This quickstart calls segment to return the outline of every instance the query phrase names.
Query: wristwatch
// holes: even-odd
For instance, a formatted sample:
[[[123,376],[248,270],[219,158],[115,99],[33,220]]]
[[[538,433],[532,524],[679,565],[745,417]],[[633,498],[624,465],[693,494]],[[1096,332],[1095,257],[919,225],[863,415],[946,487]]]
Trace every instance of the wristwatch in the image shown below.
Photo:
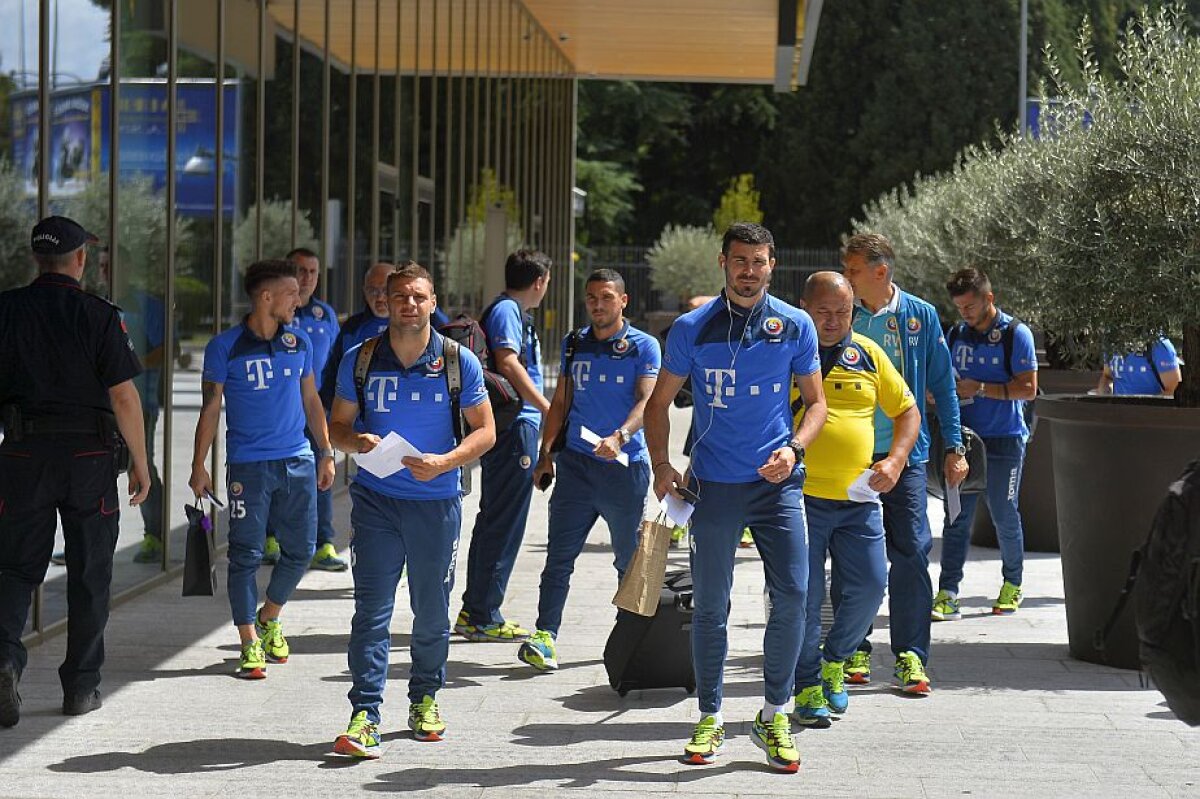
[[[968,451],[964,445],[960,444],[956,446],[949,446],[945,448],[945,454],[948,455],[953,454],[965,457]]]
[[[632,437],[632,433],[627,429],[621,426],[616,432],[620,438],[623,445],[627,445],[630,441]]]
[[[794,453],[796,465],[804,462],[805,453],[806,451],[804,447],[798,444],[793,441],[789,441],[787,445]]]
[[[331,448],[315,448],[315,456],[317,459],[328,458],[335,458],[335,451]]]

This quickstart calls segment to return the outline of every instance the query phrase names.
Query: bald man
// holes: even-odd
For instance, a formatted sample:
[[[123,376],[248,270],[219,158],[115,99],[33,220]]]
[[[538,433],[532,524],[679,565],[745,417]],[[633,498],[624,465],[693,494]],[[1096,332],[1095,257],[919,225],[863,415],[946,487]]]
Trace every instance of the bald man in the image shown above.
[[[796,672],[794,720],[801,725],[822,728],[830,727],[830,712],[843,713],[848,707],[843,661],[852,655],[873,621],[883,597],[888,575],[882,509],[878,495],[895,487],[920,430],[920,415],[911,391],[882,349],[873,340],[852,330],[854,295],[850,283],[840,273],[816,272],[807,280],[801,305],[813,319],[817,332],[824,391],[828,406],[827,421],[807,451],[808,475],[804,487],[809,537],[809,571],[805,630]],[[835,603],[834,620],[822,647],[821,607],[825,596],[825,559],[828,551],[841,588],[840,601]],[[873,463],[876,407],[892,422],[894,433],[887,456]],[[792,390],[797,427],[806,413],[798,390]],[[857,484],[867,474],[865,493]]]

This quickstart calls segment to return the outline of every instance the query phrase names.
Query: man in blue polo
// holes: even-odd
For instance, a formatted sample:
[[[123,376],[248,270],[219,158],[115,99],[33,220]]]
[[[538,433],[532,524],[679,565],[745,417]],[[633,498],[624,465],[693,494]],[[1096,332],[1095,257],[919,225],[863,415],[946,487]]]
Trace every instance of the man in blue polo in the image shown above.
[[[1123,355],[1113,355],[1105,362],[1097,390],[1098,394],[1129,395],[1157,395],[1172,396],[1181,379],[1180,363],[1173,343],[1167,337],[1160,337],[1149,345]]]
[[[294,330],[303,330],[312,343],[313,372],[316,378],[318,393],[321,392],[325,366],[332,346],[340,331],[336,313],[329,304],[315,297],[315,291],[320,275],[320,264],[318,256],[308,248],[295,248],[284,257],[296,265],[300,292],[300,306],[290,327]],[[309,568],[331,571],[344,571],[348,566],[346,559],[338,557],[334,543],[336,533],[333,526],[333,509],[332,488],[317,491],[317,515],[318,519],[316,549]],[[264,562],[273,563],[278,562],[279,548],[273,533],[269,533],[264,551]]]
[[[387,333],[348,351],[340,369],[330,425],[334,444],[350,453],[369,453],[388,435],[398,434],[423,454],[403,458],[403,468],[380,477],[363,464],[351,485],[355,608],[347,656],[353,684],[348,695],[352,706],[349,728],[334,743],[335,752],[353,757],[378,758],[380,749],[379,713],[389,665],[390,625],[401,571],[408,562],[408,586],[413,615],[408,723],[418,741],[441,741],[446,729],[434,697],[444,684],[449,642],[449,608],[461,522],[461,466],[480,456],[495,442],[494,424],[480,363],[466,347],[461,348],[431,330],[430,317],[436,303],[432,278],[422,266],[408,263],[388,277],[390,319]],[[453,391],[470,433],[457,440]],[[361,356],[366,371],[357,368]]]
[[[903,692],[921,695],[931,692],[926,667],[930,657],[932,584],[928,569],[932,538],[926,511],[926,464],[931,457],[941,459],[948,486],[958,486],[966,476],[967,469],[949,353],[936,311],[931,304],[902,290],[893,281],[895,257],[890,241],[878,233],[859,233],[846,240],[842,254],[844,275],[853,287],[856,300],[853,329],[879,345],[921,403],[928,394],[933,397],[946,448],[943,453],[930,453],[929,426],[923,414],[920,434],[894,487],[881,494],[888,564],[889,635],[894,659],[894,685]],[[870,683],[871,643],[866,637],[847,662],[845,676],[850,683]],[[893,420],[877,409],[873,463],[886,458],[893,444]],[[836,606],[841,594],[836,571],[831,586],[831,598]]]
[[[283,635],[280,612],[304,574],[316,545],[316,489],[329,489],[334,477],[333,453],[328,440],[325,414],[316,390],[310,341],[304,332],[288,329],[300,300],[295,264],[280,260],[258,261],[247,268],[243,284],[251,302],[251,311],[242,323],[213,338],[206,347],[202,377],[202,406],[196,428],[190,487],[197,498],[214,491],[206,460],[218,430],[222,396],[226,406],[229,520],[228,543],[228,590],[233,619],[242,642],[237,676],[249,679],[265,678],[267,661],[285,663],[290,651]],[[256,577],[268,527],[278,532],[281,555],[267,588],[265,601],[259,612]],[[305,434],[306,424],[319,447],[315,455]]]
[[[1037,389],[1037,360],[1032,334],[1027,325],[998,309],[988,275],[973,267],[958,271],[947,281],[947,290],[962,319],[951,333],[951,353],[958,376],[956,389],[962,405],[963,423],[979,434],[986,448],[986,502],[995,526],[1001,556],[1003,583],[991,611],[997,615],[1015,614],[1021,604],[1024,548],[1023,528],[1018,505],[1021,475],[1029,432],[1024,413],[1024,402],[1035,400]],[[974,513],[980,494],[963,495],[959,516],[944,525],[938,595],[933,600],[932,619],[949,622],[962,617],[958,594],[969,546]]]
[[[610,269],[599,269],[586,279],[584,300],[592,323],[564,338],[559,381],[544,425],[540,455],[534,474],[535,485],[557,480],[550,502],[546,564],[542,571],[536,632],[518,650],[519,659],[540,670],[558,669],[557,640],[575,562],[595,521],[602,517],[609,527],[618,579],[623,575],[636,548],[650,474],[642,428],[644,408],[656,382],[662,355],[656,338],[631,326],[622,314],[629,301],[622,275]],[[556,453],[555,444],[561,431],[565,433],[562,452]]]
[[[542,417],[551,404],[543,395],[538,336],[530,313],[543,301],[550,281],[551,259],[541,251],[519,250],[509,255],[505,264],[505,290],[481,315],[480,321],[487,338],[491,367],[506,378],[524,401],[522,410],[507,430],[498,430],[496,445],[481,458],[481,495],[468,556],[467,577],[462,606],[454,630],[471,641],[506,643],[527,640],[530,631],[502,617],[501,606],[522,540],[532,496],[534,463],[538,450],[538,432]]]
[[[691,563],[694,586],[692,648],[701,718],[684,750],[685,763],[712,763],[725,738],[721,711],[724,662],[727,654],[727,621],[735,555],[743,529],[749,526],[764,565],[772,606],[764,637],[765,702],[750,728],[753,743],[766,752],[768,763],[781,771],[797,772],[799,760],[786,711],[803,634],[808,577],[808,555],[803,502],[804,451],[825,423],[827,409],[822,385],[815,328],[808,314],[766,293],[775,264],[773,237],[758,224],[735,223],[725,232],[718,260],[726,281],[720,296],[676,320],[669,333],[662,372],[645,411],[646,432],[656,495],[683,498],[684,477],[668,461],[669,409],[673,399],[689,376],[694,390],[693,422],[695,434],[690,467],[690,488],[698,498],[691,521]],[[794,434],[789,391],[794,379],[808,410]]]

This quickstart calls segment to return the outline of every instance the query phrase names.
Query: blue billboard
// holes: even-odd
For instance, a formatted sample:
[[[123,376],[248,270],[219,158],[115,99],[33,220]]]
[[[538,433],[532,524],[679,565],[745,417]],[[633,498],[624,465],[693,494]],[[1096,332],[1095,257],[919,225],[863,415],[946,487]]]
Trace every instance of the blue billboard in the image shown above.
[[[110,118],[112,107],[109,83],[55,90],[51,96],[50,193],[52,197],[73,196],[107,172],[111,163]],[[192,80],[176,83],[176,208],[181,215],[212,215],[215,204],[216,170],[216,85],[214,80]],[[156,192],[165,189],[167,176],[167,88],[165,82],[153,80],[121,81],[119,99],[119,171],[121,181],[138,176],[148,177]],[[24,177],[27,194],[36,194],[38,169],[38,108],[36,92],[23,92],[12,95],[12,162]],[[225,82],[223,203],[225,214],[234,213],[238,145],[239,95],[237,81]]]

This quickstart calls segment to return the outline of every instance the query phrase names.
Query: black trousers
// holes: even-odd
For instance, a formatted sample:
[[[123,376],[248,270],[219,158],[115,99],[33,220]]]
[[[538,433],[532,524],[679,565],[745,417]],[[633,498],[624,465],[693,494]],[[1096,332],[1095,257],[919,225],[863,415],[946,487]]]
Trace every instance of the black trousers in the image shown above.
[[[104,630],[108,619],[113,560],[119,521],[115,463],[112,452],[96,436],[32,435],[18,443],[6,440],[0,447],[0,663],[12,664],[20,674],[29,658],[21,641],[34,589],[44,580],[54,545],[57,517],[61,517],[66,542],[68,621],[67,655],[58,672],[66,696],[84,694],[99,686],[104,654]]]

